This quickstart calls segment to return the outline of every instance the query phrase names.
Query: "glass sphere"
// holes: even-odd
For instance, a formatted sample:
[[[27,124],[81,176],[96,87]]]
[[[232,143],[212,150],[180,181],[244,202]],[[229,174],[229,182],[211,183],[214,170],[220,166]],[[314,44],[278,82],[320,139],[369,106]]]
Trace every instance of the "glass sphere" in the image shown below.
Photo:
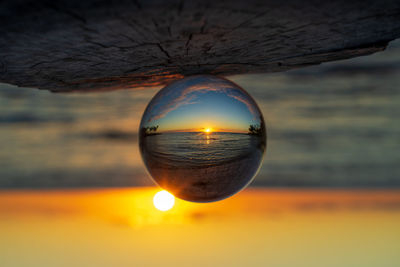
[[[139,144],[143,160],[149,172],[158,185],[182,199],[195,202],[207,202],[220,200],[235,194],[249,184],[259,170],[266,147],[266,130],[262,114],[252,97],[240,87],[232,82],[222,78],[208,75],[188,77],[173,83],[160,90],[149,103],[142,117],[139,132]]]

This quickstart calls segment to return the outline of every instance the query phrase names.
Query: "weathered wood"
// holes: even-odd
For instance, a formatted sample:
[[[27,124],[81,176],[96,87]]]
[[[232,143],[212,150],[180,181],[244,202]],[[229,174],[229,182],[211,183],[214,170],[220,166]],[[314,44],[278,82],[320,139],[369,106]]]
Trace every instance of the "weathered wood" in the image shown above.
[[[270,1],[262,0],[228,1],[205,0],[187,1],[155,0],[107,1],[85,0],[49,1],[9,0],[0,3],[0,81],[21,86],[41,88],[57,92],[103,90],[161,85],[185,75],[206,74],[228,75],[246,73],[283,71],[288,69],[369,54],[383,50],[388,42],[400,36],[400,0],[367,1],[363,0],[329,1]]]

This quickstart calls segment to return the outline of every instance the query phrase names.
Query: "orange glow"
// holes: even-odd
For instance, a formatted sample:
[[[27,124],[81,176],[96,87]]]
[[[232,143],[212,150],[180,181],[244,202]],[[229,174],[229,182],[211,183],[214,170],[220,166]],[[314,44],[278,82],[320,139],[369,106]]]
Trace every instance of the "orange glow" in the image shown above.
[[[400,190],[367,190],[363,191],[341,190],[293,190],[247,189],[233,197],[217,202],[202,204],[184,201],[176,198],[174,208],[167,213],[163,213],[155,209],[153,199],[159,188],[135,188],[133,189],[74,190],[8,191],[0,192],[0,214],[26,215],[31,214],[50,214],[64,216],[82,216],[87,215],[113,221],[118,218],[125,218],[127,223],[133,227],[156,224],[182,224],[197,222],[200,216],[203,220],[221,218],[241,218],[245,215],[247,219],[253,217],[258,218],[268,214],[272,216],[275,212],[293,214],[307,212],[331,212],[332,206],[337,211],[347,212],[352,211],[356,206],[361,211],[375,210],[380,207],[400,207]]]
[[[154,207],[152,200],[159,188],[148,188],[75,190],[0,191],[0,250],[8,253],[0,253],[3,266],[58,266],[61,261],[66,266],[74,266],[78,262],[96,266],[111,265],[116,262],[124,266],[176,266],[176,259],[184,266],[209,266],[211,260],[214,266],[325,266],[328,259],[332,266],[343,266],[343,262],[350,262],[345,266],[354,266],[354,262],[367,266],[371,262],[380,262],[375,266],[398,266],[398,242],[400,238],[400,190],[327,190],[261,189],[249,188],[226,200],[206,204],[192,203],[176,199],[174,208],[166,212],[161,212]],[[292,257],[287,257],[289,246]]]
[[[214,129],[207,127],[209,128],[205,128],[204,131],[203,129],[204,133],[208,134],[212,132],[213,130]]]
[[[169,210],[173,207],[175,203],[175,199],[173,195],[168,192],[164,190],[161,191],[156,193],[153,199],[153,203],[156,208],[161,211],[165,211]]]

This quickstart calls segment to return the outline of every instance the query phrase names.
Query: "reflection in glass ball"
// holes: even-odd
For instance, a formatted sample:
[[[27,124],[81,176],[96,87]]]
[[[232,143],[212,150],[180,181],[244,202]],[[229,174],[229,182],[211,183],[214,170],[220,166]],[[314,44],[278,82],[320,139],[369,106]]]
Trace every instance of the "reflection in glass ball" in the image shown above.
[[[261,113],[255,101],[239,86],[225,79],[208,75],[187,77],[164,88],[157,93],[146,108],[140,126],[139,143],[141,152],[144,162],[155,181],[162,187],[181,199],[197,202],[205,202],[221,200],[236,193],[249,184],[259,169],[266,147],[266,135],[265,124]]]

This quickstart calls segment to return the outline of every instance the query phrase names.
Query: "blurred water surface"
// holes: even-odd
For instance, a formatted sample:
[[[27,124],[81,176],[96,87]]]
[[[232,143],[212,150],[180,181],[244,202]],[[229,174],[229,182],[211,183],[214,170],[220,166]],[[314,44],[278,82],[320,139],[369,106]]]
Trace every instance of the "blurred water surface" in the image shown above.
[[[160,135],[148,136],[148,140],[145,141],[149,150],[162,161],[166,161],[173,166],[182,168],[195,167],[202,167],[220,165],[227,161],[230,161],[247,156],[257,151],[257,147],[259,143],[258,137],[241,133],[236,133],[216,132],[208,134],[197,132],[175,132],[171,133],[164,133]]]
[[[326,187],[400,187],[400,41],[392,42],[386,51],[369,56],[325,64],[283,73],[233,76],[229,78],[240,85],[254,97],[264,114],[268,133],[267,153],[261,170],[252,185],[257,186]],[[55,94],[45,91],[22,88],[0,84],[0,188],[135,186],[152,184],[142,164],[137,144],[137,131],[140,119],[146,105],[159,88],[140,90],[126,90],[103,93],[77,94]]]

